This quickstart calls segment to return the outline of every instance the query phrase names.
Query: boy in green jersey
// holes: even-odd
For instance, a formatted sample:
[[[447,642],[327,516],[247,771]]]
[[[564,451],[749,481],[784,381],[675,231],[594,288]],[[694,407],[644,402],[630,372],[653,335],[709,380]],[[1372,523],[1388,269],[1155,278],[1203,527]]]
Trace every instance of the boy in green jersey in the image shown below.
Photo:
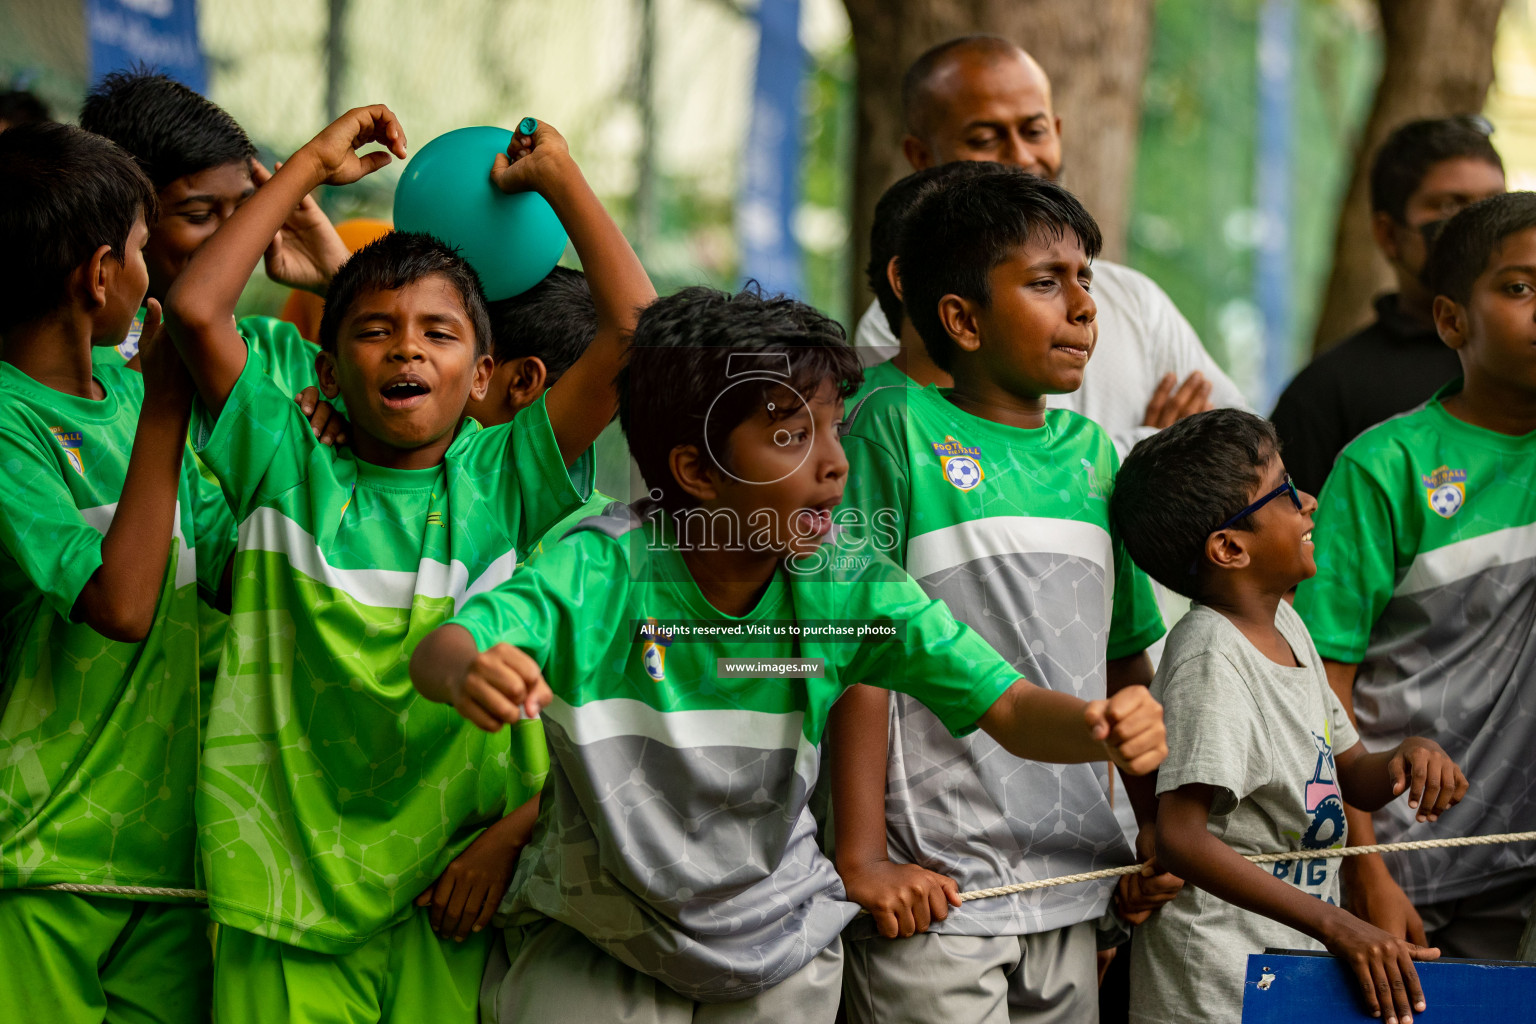
[[[1339,456],[1319,498],[1316,577],[1299,587],[1296,603],[1327,665],[1331,682],[1369,749],[1383,749],[1412,734],[1436,739],[1476,783],[1471,795],[1445,817],[1439,830],[1472,835],[1536,829],[1536,649],[1529,640],[1536,611],[1536,354],[1536,194],[1511,192],[1473,204],[1448,222],[1424,267],[1439,336],[1459,355],[1463,374],[1419,408],[1379,424],[1356,438]],[[1345,885],[1356,910],[1391,933],[1438,946],[1449,956],[1513,958],[1536,890],[1536,847],[1527,843],[1347,860]],[[1431,830],[1422,814],[1394,803],[1372,815],[1349,809],[1350,839],[1357,845],[1427,838]]]
[[[154,340],[159,305],[151,299],[143,375],[92,360],[92,349],[121,342],[144,297],[148,276],[143,252],[156,202],[152,184],[116,144],[69,125],[12,127],[0,139],[0,307],[0,466],[7,480],[0,494],[0,838],[0,1006],[8,1019],[47,1022],[206,1020],[210,961],[206,911],[185,901],[119,893],[91,894],[37,891],[58,883],[108,887],[196,888],[193,794],[197,773],[199,704],[198,588],[212,590],[223,571],[232,539],[222,496],[198,474],[185,442],[192,390],[173,349]]]
[[[1136,931],[1130,968],[1130,1019],[1137,1024],[1224,1024],[1241,1018],[1249,956],[1270,948],[1327,948],[1354,972],[1372,1014],[1394,1024],[1425,1008],[1413,961],[1435,959],[1439,953],[1394,937],[1343,909],[1337,857],[1255,865],[1242,855],[1341,849],[1346,837],[1343,798],[1380,808],[1402,794],[1410,811],[1431,822],[1467,794],[1467,780],[1437,743],[1415,736],[1376,753],[1366,750],[1329,685],[1319,656],[1286,594],[1314,573],[1313,516],[1318,503],[1290,481],[1272,425],[1238,409],[1191,415],[1134,447],[1117,479],[1110,513],[1129,553],[1152,577],[1195,603],[1170,633],[1153,686],[1167,715],[1169,756],[1158,772],[1157,848],[1160,859],[1193,883]]]
[[[1151,681],[1147,647],[1165,632],[1149,581],[1130,561],[1109,524],[1107,498],[1119,462],[1107,432],[1080,414],[1046,408],[1047,396],[1077,390],[1096,341],[1096,308],[1089,290],[1100,231],[1088,212],[1062,187],[1008,166],[937,180],[906,216],[898,255],[904,308],[936,364],[953,375],[954,388],[888,388],[872,393],[851,416],[845,446],[849,461],[847,504],[870,539],[1010,662],[1017,673],[1063,696],[1094,701]],[[950,909],[958,892],[1129,863],[1134,855],[1111,805],[1106,765],[1022,763],[987,735],[953,736],[933,712],[908,696],[864,686],[850,694],[835,714],[831,741],[837,864],[850,896],[872,914],[848,933],[847,1009],[853,1022],[938,1019],[1060,1021],[1091,1019],[1097,1012],[1097,926],[1117,892],[1114,881],[1036,891]],[[1179,889],[1176,878],[1131,876],[1119,889],[1121,912],[1140,919]],[[1144,826],[1152,819],[1151,788],[1126,782]]]
[[[81,127],[111,139],[131,154],[151,180],[158,195],[158,215],[152,220],[144,257],[149,271],[148,295],[162,303],[195,252],[270,175],[255,161],[256,151],[243,129],[227,112],[189,88],[159,73],[116,72],[107,75],[88,93],[80,114]],[[274,233],[264,257],[268,276],[274,281],[323,295],[337,269],[350,253],[315,200],[306,198]],[[301,337],[292,324],[271,317],[245,317],[239,327],[252,350],[259,353],[279,386],[292,396],[316,385],[315,366],[318,347]],[[332,409],[317,408],[315,392],[309,392],[305,409],[316,414],[315,429],[323,433]],[[121,357],[136,368],[137,328],[116,348]],[[338,421],[326,436],[328,443],[336,440],[342,424]]]
[[[636,311],[654,296],[643,270],[571,159],[561,137],[545,124],[486,169],[505,192],[536,189],[550,202],[587,266],[598,317],[597,338],[557,385],[510,423],[485,429],[463,415],[470,396],[483,396],[492,370],[489,323],[478,281],[466,263],[426,235],[390,234],[359,251],[333,281],[321,326],[320,383],[327,397],[346,397],[352,441],[333,450],[318,444],[296,407],[256,366],[230,315],[243,283],[280,224],[314,187],[355,181],[389,161],[388,153],[353,154],[375,140],[403,158],[405,135],[386,107],[352,110],[299,151],[200,248],[172,288],[168,316],[208,414],[197,430],[198,450],[220,479],[241,526],[227,645],[210,715],[198,797],[198,821],[211,910],[221,927],[215,967],[215,1011],[223,1022],[281,1019],[473,1019],[488,934],[453,942],[431,935],[433,924],[457,936],[464,918],[488,914],[520,839],[517,814],[485,828],[505,811],[510,751],[451,714],[417,698],[406,676],[406,652],[469,596],[508,578],[534,538],[583,499],[566,472],[613,414],[613,387]],[[411,905],[430,886],[432,914]]]
[[[412,677],[420,691],[490,731],[542,710],[552,767],[533,841],[523,853],[507,899],[505,944],[487,972],[481,1005],[488,1019],[551,1024],[624,1018],[636,1022],[833,1021],[841,989],[841,930],[857,912],[819,848],[809,807],[828,710],[848,685],[872,679],[925,699],[955,733],[984,728],[1020,756],[1083,762],[1110,757],[1144,773],[1161,761],[1161,715],[1144,688],[1089,702],[1031,685],[887,559],[862,555],[838,540],[832,519],[848,473],[838,436],[844,399],[858,384],[857,361],[836,324],[794,300],[692,288],[656,302],[640,316],[630,363],[620,381],[622,424],[651,496],[587,521],[512,581],[468,601],[457,617],[423,641],[412,657]]]

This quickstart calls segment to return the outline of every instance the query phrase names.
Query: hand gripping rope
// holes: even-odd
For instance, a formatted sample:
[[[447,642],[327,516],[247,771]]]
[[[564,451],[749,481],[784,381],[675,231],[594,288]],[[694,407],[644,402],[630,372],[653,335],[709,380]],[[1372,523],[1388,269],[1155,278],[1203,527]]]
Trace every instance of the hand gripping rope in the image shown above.
[[[1451,837],[1438,839],[1315,850],[1301,850],[1250,855],[1244,858],[1256,864],[1346,857],[1429,849],[1489,845],[1536,841],[1536,831],[1467,837]],[[1134,864],[959,893],[959,899],[968,901],[1137,874],[1147,869],[1149,864]],[[206,901],[207,891],[175,888],[60,883],[35,888],[42,890],[91,894],[177,898]]]

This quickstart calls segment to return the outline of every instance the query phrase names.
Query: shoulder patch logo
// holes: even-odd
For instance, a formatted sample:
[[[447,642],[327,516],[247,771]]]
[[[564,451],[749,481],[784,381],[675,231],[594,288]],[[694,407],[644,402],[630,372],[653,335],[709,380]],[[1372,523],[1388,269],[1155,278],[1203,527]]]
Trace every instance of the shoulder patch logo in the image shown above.
[[[640,628],[640,636],[642,644],[642,663],[648,675],[654,680],[660,682],[665,680],[664,664],[666,651],[673,641],[671,633],[662,629],[655,618],[648,618]]]
[[[932,447],[939,459],[946,479],[960,491],[967,492],[978,486],[986,477],[981,465],[979,448],[962,445],[951,436],[946,436],[946,441],[933,443]]]
[[[1451,518],[1459,512],[1465,501],[1466,471],[1442,466],[1432,473],[1421,477],[1422,482],[1426,490],[1426,498],[1430,509],[1443,518]]]
[[[85,476],[82,456],[80,451],[83,439],[81,432],[67,430],[61,427],[54,426],[49,428],[55,439],[62,449],[66,458],[71,466],[82,478]]]

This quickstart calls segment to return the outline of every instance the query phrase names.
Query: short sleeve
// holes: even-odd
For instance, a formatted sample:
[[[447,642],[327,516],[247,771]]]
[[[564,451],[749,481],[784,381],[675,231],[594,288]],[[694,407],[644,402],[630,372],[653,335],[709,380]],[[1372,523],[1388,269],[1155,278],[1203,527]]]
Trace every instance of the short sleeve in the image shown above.
[[[84,517],[63,478],[55,455],[39,449],[31,438],[0,432],[0,464],[6,475],[6,486],[0,489],[0,544],[18,570],[61,616],[69,619],[81,591],[102,562],[102,533]]]
[[[1106,656],[1109,661],[1138,654],[1148,648],[1167,632],[1150,578],[1135,563],[1128,554],[1115,529],[1111,526],[1111,543],[1115,574],[1110,625]],[[1118,459],[1113,459],[1112,468],[1118,473]]]
[[[1154,693],[1163,705],[1169,755],[1158,771],[1156,789],[1159,795],[1187,785],[1208,785],[1216,790],[1210,813],[1223,816],[1232,812],[1241,800],[1268,780],[1262,769],[1271,762],[1262,716],[1237,667],[1218,651],[1206,651],[1168,667],[1166,677],[1154,684]]]
[[[267,375],[291,401],[305,388],[318,385],[316,358],[320,351],[320,347],[304,338],[294,324],[273,317],[251,316],[238,321],[237,330],[246,342],[250,356],[260,361]],[[339,397],[325,399],[336,409],[344,412],[344,406]]]
[[[929,597],[916,582],[884,558],[877,557],[872,564],[876,570],[853,582],[808,583],[800,586],[828,586],[843,592],[831,595],[840,618],[851,619],[871,627],[888,627],[888,635],[871,634],[856,645],[834,645],[852,651],[848,661],[839,671],[841,684],[865,683],[909,694],[933,712],[953,735],[962,736],[974,730],[977,722],[1019,677],[1019,673],[972,629],[956,620],[944,603]]]
[[[502,504],[505,521],[518,523],[518,530],[514,542],[519,552],[531,551],[542,537],[563,517],[578,508],[592,494],[593,461],[586,452],[567,469],[562,457],[548,415],[545,397],[541,398],[517,414],[510,424],[491,428],[490,432],[507,431],[504,443],[491,445],[482,457],[495,460],[501,464],[481,467],[484,473],[500,481],[497,498]]]
[[[268,377],[262,364],[257,358],[250,357],[215,422],[200,401],[194,404],[194,449],[219,481],[236,522],[242,522],[270,496],[292,489],[306,477],[310,452],[319,445],[296,402]]]
[[[909,510],[909,484],[906,459],[897,457],[882,441],[854,432],[843,439],[843,449],[849,465],[843,500],[833,514],[834,523],[860,537],[867,551],[870,547],[901,564],[905,563]]]
[[[619,543],[592,531],[585,531],[547,550],[537,563],[523,567],[506,583],[469,599],[451,621],[468,631],[481,651],[503,642],[523,650],[541,665],[552,688],[568,698],[570,689],[561,683],[585,678],[593,673],[614,640],[615,631],[623,631],[630,574]]]
[[[1322,658],[1353,664],[1363,660],[1373,626],[1390,599],[1396,583],[1396,549],[1390,500],[1379,482],[1346,452],[1338,461],[1323,488],[1315,515],[1314,552],[1317,574],[1299,586],[1294,607],[1302,617]]]
[[[195,551],[198,583],[209,594],[217,593],[225,569],[237,546],[237,524],[220,485],[203,467],[196,456],[189,450],[185,454],[182,481],[189,494],[193,520],[191,535]]]

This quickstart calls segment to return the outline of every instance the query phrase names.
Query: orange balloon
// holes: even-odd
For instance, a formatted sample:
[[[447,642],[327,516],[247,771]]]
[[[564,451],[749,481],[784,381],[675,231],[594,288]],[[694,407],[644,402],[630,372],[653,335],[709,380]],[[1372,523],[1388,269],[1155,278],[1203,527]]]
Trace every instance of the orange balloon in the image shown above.
[[[303,338],[318,342],[319,328],[323,312],[324,299],[311,293],[293,289],[279,314],[280,319],[295,324]],[[337,233],[353,254],[366,245],[388,233],[392,228],[388,222],[372,218],[354,218],[335,225]]]

